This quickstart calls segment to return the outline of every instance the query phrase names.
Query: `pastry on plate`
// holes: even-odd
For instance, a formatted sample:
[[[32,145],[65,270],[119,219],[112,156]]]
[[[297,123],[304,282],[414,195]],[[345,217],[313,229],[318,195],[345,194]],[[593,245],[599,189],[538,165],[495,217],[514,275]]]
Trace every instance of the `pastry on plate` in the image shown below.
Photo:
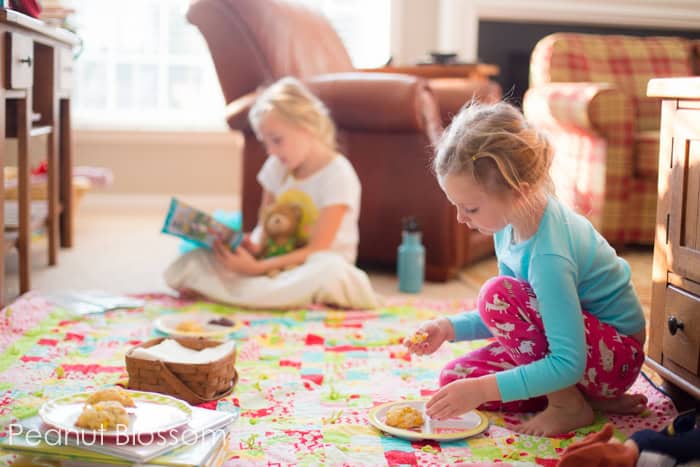
[[[194,333],[199,332],[204,332],[205,328],[198,321],[192,320],[183,320],[177,324],[175,330],[182,332],[190,332]]]
[[[104,401],[114,401],[118,402],[125,407],[135,407],[135,404],[128,392],[118,387],[112,387],[106,389],[95,391],[86,399],[86,404],[95,404]]]
[[[104,430],[125,429],[129,424],[129,417],[124,407],[118,401],[104,401],[98,402],[93,405],[89,404],[85,405],[83,410],[75,423],[77,427],[95,430]]]
[[[424,422],[421,412],[417,409],[409,405],[397,405],[387,410],[385,423],[390,426],[398,428],[408,429],[421,427]]]

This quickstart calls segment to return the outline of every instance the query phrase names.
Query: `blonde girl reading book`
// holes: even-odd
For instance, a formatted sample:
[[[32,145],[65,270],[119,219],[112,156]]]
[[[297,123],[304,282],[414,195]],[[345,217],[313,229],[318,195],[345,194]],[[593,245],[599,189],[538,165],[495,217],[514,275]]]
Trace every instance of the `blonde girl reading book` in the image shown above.
[[[404,343],[414,354],[425,355],[435,352],[443,342],[495,337],[495,342],[448,363],[439,376],[440,390],[427,402],[427,414],[440,420],[477,408],[508,411],[541,411],[519,427],[524,434],[555,435],[593,423],[594,409],[633,414],[645,409],[646,397],[626,393],[639,374],[644,358],[645,322],[640,303],[630,280],[630,267],[584,217],[573,212],[553,197],[549,172],[553,149],[513,106],[503,102],[491,105],[473,104],[461,110],[439,141],[433,166],[439,182],[449,201],[456,207],[459,222],[493,237],[500,275],[483,284],[477,300],[477,310],[429,321],[417,328],[425,340],[407,338]]]
[[[261,212],[273,202],[293,202],[302,208],[302,218],[299,233],[304,245],[290,252],[268,257],[261,257],[261,225],[247,236],[240,247],[232,251],[220,242],[214,243],[213,252],[198,250],[179,259],[165,272],[168,285],[180,290],[192,291],[223,302],[253,306],[297,306],[315,302],[329,302],[335,305],[359,307],[374,306],[375,299],[365,273],[354,267],[359,239],[358,226],[361,192],[360,182],[350,161],[336,150],[335,127],[324,104],[296,79],[287,76],[260,93],[249,114],[251,126],[269,154],[257,177],[263,189]],[[267,272],[285,270],[276,278],[267,277]]]

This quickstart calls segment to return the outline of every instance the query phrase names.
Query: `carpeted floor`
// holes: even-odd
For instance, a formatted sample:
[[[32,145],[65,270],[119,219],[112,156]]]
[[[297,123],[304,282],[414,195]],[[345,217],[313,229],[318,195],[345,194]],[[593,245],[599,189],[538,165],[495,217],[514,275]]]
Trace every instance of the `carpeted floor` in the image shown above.
[[[60,250],[57,266],[47,267],[47,253],[45,239],[38,239],[32,243],[32,289],[47,292],[70,290],[100,289],[117,293],[169,292],[161,274],[167,266],[178,254],[179,239],[160,233],[169,201],[169,197],[136,197],[109,195],[88,194],[77,211],[75,233],[75,244],[73,248]],[[455,280],[445,283],[426,283],[420,297],[447,299],[473,296],[479,289],[459,280]],[[383,272],[369,272],[373,286],[381,295],[390,296],[399,294],[395,274]],[[183,200],[212,212],[216,209],[235,209],[237,204],[234,200],[217,197],[182,197]],[[7,258],[6,290],[9,300],[17,297],[19,292],[16,253],[11,253]],[[400,231],[396,230],[397,244],[400,239]]]
[[[379,403],[427,396],[435,390],[438,371],[448,361],[483,343],[475,342],[444,345],[434,356],[418,358],[407,354],[399,341],[422,321],[437,315],[454,313],[472,304],[460,300],[392,299],[379,310],[347,312],[314,308],[287,312],[245,311],[213,304],[179,301],[165,295],[149,295],[146,307],[131,311],[116,311],[79,318],[53,306],[37,294],[29,294],[0,313],[0,425],[34,415],[45,400],[116,383],[125,379],[124,353],[130,347],[158,334],[152,323],[159,316],[197,310],[222,313],[245,325],[233,335],[238,347],[237,368],[241,376],[233,395],[205,407],[226,411],[240,405],[241,413],[226,449],[226,465],[444,465],[449,464],[478,465],[554,465],[561,451],[575,440],[609,421],[614,422],[619,438],[644,427],[659,429],[676,413],[671,402],[640,377],[632,390],[647,394],[650,404],[644,416],[608,416],[598,413],[594,425],[572,434],[551,438],[521,435],[511,429],[522,417],[513,414],[487,413],[491,425],[483,435],[454,442],[411,442],[381,434],[368,423],[368,410]],[[0,426],[0,437],[8,435]]]
[[[165,197],[143,197],[89,194],[77,210],[74,248],[60,250],[58,266],[48,267],[45,240],[41,239],[33,242],[32,288],[39,291],[54,292],[70,289],[101,289],[117,293],[169,292],[162,279],[162,270],[176,257],[179,240],[160,233],[169,198]],[[481,284],[497,272],[495,260],[491,258],[476,263],[464,269],[457,279],[444,283],[426,283],[420,297],[439,299],[454,299],[475,296]],[[650,248],[622,252],[633,270],[633,281],[643,303],[648,308],[650,298],[652,253]],[[372,283],[377,291],[386,296],[398,295],[397,280],[393,274],[369,271]],[[208,211],[218,209],[236,209],[238,202],[224,198],[182,198],[187,201]],[[7,258],[6,288],[9,299],[17,297],[19,291],[16,254],[12,253]],[[397,231],[397,243],[401,234]]]

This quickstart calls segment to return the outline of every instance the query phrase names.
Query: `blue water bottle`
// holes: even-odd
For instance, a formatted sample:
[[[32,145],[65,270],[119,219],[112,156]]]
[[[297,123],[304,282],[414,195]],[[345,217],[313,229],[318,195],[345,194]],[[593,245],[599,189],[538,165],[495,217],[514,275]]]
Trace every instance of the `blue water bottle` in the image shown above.
[[[397,265],[399,284],[399,291],[407,293],[419,293],[422,288],[424,279],[425,257],[425,249],[421,242],[421,233],[416,219],[412,217],[403,218],[402,244],[398,248],[398,258]]]

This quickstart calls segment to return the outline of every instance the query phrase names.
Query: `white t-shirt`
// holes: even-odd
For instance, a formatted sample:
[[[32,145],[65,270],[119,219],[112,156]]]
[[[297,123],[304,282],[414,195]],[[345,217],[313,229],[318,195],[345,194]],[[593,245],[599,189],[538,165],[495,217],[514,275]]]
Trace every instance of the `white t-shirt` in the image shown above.
[[[315,209],[319,211],[328,206],[335,205],[344,205],[348,207],[348,211],[344,215],[330,250],[339,253],[352,265],[356,260],[359,237],[358,223],[361,195],[361,185],[358,177],[353,167],[345,156],[338,154],[327,165],[311,175],[302,179],[297,179],[287,171],[286,167],[274,156],[269,156],[257,176],[257,180],[265,190],[273,194],[276,200],[282,198],[293,192],[300,192],[305,193]]]

